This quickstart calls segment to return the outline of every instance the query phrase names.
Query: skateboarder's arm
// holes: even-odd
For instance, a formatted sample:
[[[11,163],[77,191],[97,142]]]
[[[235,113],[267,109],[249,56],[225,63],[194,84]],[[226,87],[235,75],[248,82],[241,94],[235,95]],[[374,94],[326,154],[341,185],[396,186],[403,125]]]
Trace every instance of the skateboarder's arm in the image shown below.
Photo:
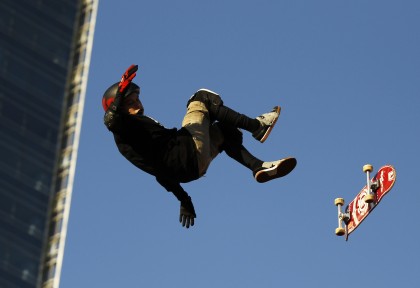
[[[187,228],[194,225],[194,218],[196,218],[196,214],[191,198],[178,182],[171,180],[156,177],[158,183],[162,185],[168,192],[172,192],[176,198],[180,201],[180,213],[179,220],[182,225]]]

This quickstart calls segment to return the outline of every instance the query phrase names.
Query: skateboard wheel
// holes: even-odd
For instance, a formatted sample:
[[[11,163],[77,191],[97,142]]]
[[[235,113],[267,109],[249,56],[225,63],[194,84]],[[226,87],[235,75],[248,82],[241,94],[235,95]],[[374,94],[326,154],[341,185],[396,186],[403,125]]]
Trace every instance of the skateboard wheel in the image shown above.
[[[335,204],[335,206],[341,205],[342,207],[344,204],[344,199],[342,198],[336,198],[334,202]]]
[[[368,172],[372,172],[373,170],[373,166],[369,164],[367,164],[363,166],[363,171],[364,173]]]
[[[374,202],[375,198],[375,195],[373,194],[370,194],[366,195],[364,199],[365,203],[369,203],[367,204]]]
[[[343,228],[336,228],[335,233],[337,236],[343,236],[345,233],[345,229]]]

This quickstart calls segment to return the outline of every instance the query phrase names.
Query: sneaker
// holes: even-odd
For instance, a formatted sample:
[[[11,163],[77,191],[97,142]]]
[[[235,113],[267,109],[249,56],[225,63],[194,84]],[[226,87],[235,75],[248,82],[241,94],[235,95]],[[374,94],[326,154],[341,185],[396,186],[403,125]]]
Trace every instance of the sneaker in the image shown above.
[[[259,128],[252,134],[254,138],[262,143],[267,139],[277,120],[280,114],[280,110],[281,110],[280,106],[275,106],[271,112],[263,114],[260,116],[256,117],[256,118],[261,124],[260,128]]]
[[[253,174],[257,182],[262,183],[278,178],[285,176],[291,172],[295,167],[297,163],[297,159],[289,157],[291,158],[285,158],[277,161],[269,162],[264,162],[260,168],[256,170]]]

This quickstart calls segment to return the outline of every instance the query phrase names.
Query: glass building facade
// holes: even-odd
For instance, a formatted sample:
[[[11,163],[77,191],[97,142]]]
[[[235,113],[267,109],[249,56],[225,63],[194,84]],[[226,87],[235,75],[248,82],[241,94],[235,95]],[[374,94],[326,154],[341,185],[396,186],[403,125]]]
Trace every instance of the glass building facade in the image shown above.
[[[98,0],[0,0],[0,288],[58,287],[59,283],[72,191],[83,110],[98,2]]]

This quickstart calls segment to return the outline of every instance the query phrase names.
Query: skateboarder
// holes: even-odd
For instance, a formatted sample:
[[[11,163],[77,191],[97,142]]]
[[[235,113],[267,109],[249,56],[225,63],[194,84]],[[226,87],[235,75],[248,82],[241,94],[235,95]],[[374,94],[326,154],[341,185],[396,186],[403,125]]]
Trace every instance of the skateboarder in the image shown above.
[[[182,225],[187,228],[194,225],[196,214],[191,198],[180,184],[196,180],[205,174],[212,160],[220,153],[224,151],[227,155],[252,171],[257,182],[264,182],[286,175],[292,171],[296,165],[296,158],[286,158],[271,162],[265,162],[252,155],[242,144],[242,133],[238,128],[251,132],[254,138],[263,143],[270,133],[279,116],[280,108],[276,107],[271,111],[255,118],[250,118],[231,109],[224,105],[222,99],[217,93],[204,89],[198,90],[189,100],[187,104],[187,111],[180,129],[169,129],[144,114],[144,108],[139,98],[140,87],[131,81],[136,76],[137,65],[132,65],[127,70],[120,81],[110,86],[105,92],[102,99],[103,108],[105,112],[104,123],[113,134],[115,142],[121,154],[134,165],[144,171],[156,177],[157,182],[174,195],[180,202],[180,213],[179,220]]]

